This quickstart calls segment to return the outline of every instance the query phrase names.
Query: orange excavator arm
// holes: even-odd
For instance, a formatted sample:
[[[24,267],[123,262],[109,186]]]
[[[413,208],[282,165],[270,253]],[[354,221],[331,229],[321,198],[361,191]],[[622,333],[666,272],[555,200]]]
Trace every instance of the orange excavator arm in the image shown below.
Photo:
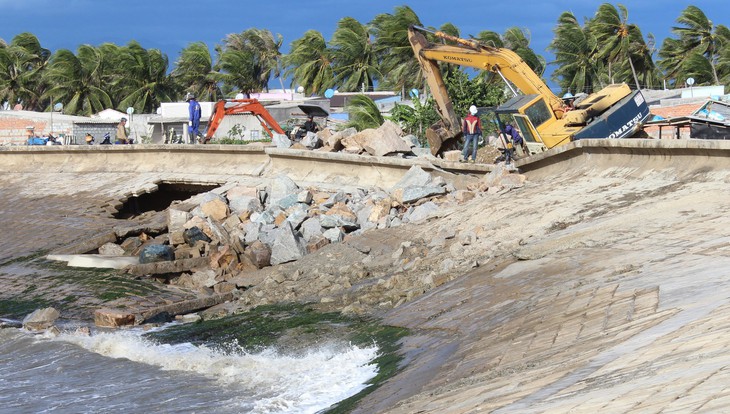
[[[225,99],[217,102],[214,108],[208,123],[208,128],[205,135],[204,144],[211,140],[215,132],[219,126],[224,116],[235,114],[250,114],[256,116],[264,130],[272,137],[274,132],[281,134],[286,134],[277,122],[259,101],[255,99]]]

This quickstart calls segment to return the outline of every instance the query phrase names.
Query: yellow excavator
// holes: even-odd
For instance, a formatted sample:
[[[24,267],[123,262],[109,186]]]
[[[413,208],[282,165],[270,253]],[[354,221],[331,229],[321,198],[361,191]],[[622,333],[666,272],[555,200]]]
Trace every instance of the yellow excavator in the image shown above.
[[[427,130],[426,135],[433,155],[439,155],[445,150],[455,148],[461,135],[461,125],[445,86],[438,64],[444,62],[488,71],[499,74],[515,96],[494,110],[499,119],[507,116],[512,124],[518,127],[531,153],[565,144],[575,140],[589,138],[620,138],[629,137],[636,133],[649,116],[649,109],[640,90],[632,91],[627,84],[613,84],[576,102],[575,107],[567,107],[565,102],[553,93],[541,78],[512,50],[494,47],[472,40],[455,37],[439,31],[434,31],[418,26],[410,26],[408,32],[409,40],[434,99],[441,121]],[[437,44],[429,42],[424,33],[429,33],[446,42]]]

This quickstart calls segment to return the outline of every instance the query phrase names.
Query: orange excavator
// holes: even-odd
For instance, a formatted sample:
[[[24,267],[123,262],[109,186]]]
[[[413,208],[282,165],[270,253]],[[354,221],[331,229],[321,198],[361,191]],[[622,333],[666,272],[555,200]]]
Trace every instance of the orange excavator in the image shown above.
[[[206,144],[212,139],[224,116],[235,114],[250,114],[257,117],[263,129],[272,137],[274,132],[285,135],[284,131],[276,121],[260,102],[256,99],[224,99],[217,102],[214,108],[208,123],[208,128],[204,137],[201,143]]]

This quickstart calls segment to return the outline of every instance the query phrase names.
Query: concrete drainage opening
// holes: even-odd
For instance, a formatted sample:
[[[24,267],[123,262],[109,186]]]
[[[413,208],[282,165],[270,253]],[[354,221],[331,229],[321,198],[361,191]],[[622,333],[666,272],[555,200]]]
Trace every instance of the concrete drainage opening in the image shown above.
[[[218,184],[194,184],[172,183],[159,183],[157,191],[136,196],[129,197],[114,216],[115,218],[124,219],[128,219],[149,211],[162,211],[169,207],[173,201],[180,200],[185,200],[195,195],[210,191],[221,186]]]

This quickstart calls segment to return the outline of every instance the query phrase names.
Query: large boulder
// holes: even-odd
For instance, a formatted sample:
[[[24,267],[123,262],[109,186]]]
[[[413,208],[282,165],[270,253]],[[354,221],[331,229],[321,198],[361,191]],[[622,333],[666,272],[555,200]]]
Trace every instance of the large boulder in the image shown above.
[[[203,200],[200,205],[200,209],[205,216],[217,220],[223,220],[229,215],[229,208],[225,198],[218,194],[210,192],[203,195]]]
[[[96,326],[114,328],[123,326],[134,325],[136,320],[135,315],[127,310],[107,308],[103,308],[95,310],[94,315],[94,322]]]
[[[51,327],[59,317],[60,313],[54,308],[41,308],[43,309],[38,309],[25,317],[22,322],[23,328],[30,330],[43,330]]]
[[[275,134],[272,138],[272,143],[278,148],[288,148],[292,146],[292,141],[285,136],[286,135],[279,134]]]
[[[397,125],[390,121],[387,121],[372,133],[365,134],[361,142],[363,147],[370,155],[377,156],[382,156],[391,155],[397,153],[411,153],[411,146],[400,137],[401,131]]]
[[[357,131],[354,127],[350,127],[343,130],[337,132],[328,137],[325,142],[328,147],[330,147],[336,151],[342,150],[344,146],[342,140],[357,133]]]
[[[279,201],[291,194],[295,194],[299,192],[299,187],[292,179],[287,176],[282,174],[277,176],[273,179],[271,181],[270,187],[268,191],[268,201],[269,205],[278,205]]]
[[[275,239],[274,239],[271,251],[271,264],[274,265],[298,260],[306,254],[306,244],[300,235],[294,229],[290,222],[284,222],[284,224],[280,227]]]
[[[432,178],[431,174],[425,171],[419,166],[413,165],[408,171],[397,183],[392,186],[391,191],[401,188],[412,186],[427,186],[432,183]]]

